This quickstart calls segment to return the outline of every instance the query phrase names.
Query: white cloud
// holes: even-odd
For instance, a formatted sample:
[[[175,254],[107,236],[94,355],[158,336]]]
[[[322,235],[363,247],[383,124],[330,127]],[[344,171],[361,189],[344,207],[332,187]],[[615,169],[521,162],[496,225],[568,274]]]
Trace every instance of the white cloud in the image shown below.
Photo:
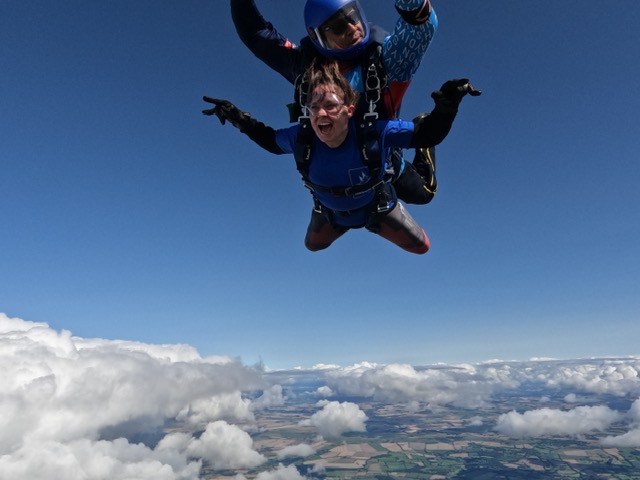
[[[44,323],[30,322],[0,314],[0,412],[0,472],[17,472],[7,478],[124,479],[196,479],[199,462],[187,459],[183,451],[166,449],[166,442],[153,449],[124,440],[138,434],[162,434],[161,428],[166,420],[175,418],[188,405],[197,405],[213,398],[226,400],[226,408],[213,412],[202,407],[203,420],[233,412],[236,418],[250,418],[238,392],[262,387],[261,375],[237,361],[226,357],[201,358],[193,348],[185,345],[150,345],[134,342],[77,338],[67,331],[55,331]],[[207,434],[199,439],[191,439],[191,445],[202,445],[203,453],[212,441]],[[256,462],[247,455],[252,466]]]
[[[26,445],[9,455],[0,456],[0,466],[1,478],[10,479],[47,480],[53,478],[63,478],[67,480],[108,479],[112,480],[137,479],[172,480],[176,479],[197,480],[201,467],[201,462],[189,459],[184,455],[171,451],[153,450],[142,444],[131,444],[125,439],[121,438],[113,441],[94,441],[86,439],[74,440],[66,443],[49,441]]]
[[[604,446],[627,447],[632,447],[636,448],[640,447],[640,399],[636,399],[633,403],[629,411],[626,416],[627,420],[630,422],[631,428],[627,433],[617,436],[608,436],[601,441]]]
[[[569,403],[582,403],[587,394],[640,395],[640,358],[596,359],[575,361],[541,360],[530,362],[508,362],[494,361],[472,365],[440,365],[419,368],[401,364],[381,365],[365,362],[343,368],[333,364],[319,364],[308,370],[264,373],[242,365],[239,360],[226,356],[203,357],[189,345],[152,345],[134,341],[87,339],[74,336],[69,332],[52,330],[46,323],[30,322],[0,314],[0,470],[11,478],[124,479],[196,480],[203,459],[221,469],[237,464],[249,469],[265,460],[253,447],[250,435],[254,416],[268,407],[281,406],[286,400],[281,386],[312,385],[310,390],[288,389],[287,394],[338,398],[342,395],[359,396],[399,405],[409,412],[446,405],[471,407],[488,404],[495,393],[528,384],[546,387],[550,393],[539,398],[541,403],[563,398]],[[605,407],[578,407],[570,411],[536,410],[522,414],[512,413],[500,417],[498,428],[511,435],[572,435],[603,429],[618,419],[630,423],[627,434],[604,439],[603,444],[640,447],[640,400],[634,403],[625,418]],[[355,403],[324,402],[321,409],[304,423],[315,426],[322,436],[334,437],[350,431],[365,431],[366,416]],[[193,428],[206,429],[199,438],[183,432],[163,436],[166,421],[184,421]],[[282,468],[264,475],[296,475],[293,470]],[[243,393],[263,390],[262,395],[251,402]],[[235,449],[237,455],[225,455],[225,449]],[[304,446],[296,446],[299,453],[305,453]],[[137,443],[141,437],[148,445]]]
[[[297,445],[289,446],[284,448],[278,452],[278,459],[283,459],[293,457],[307,457],[316,453],[314,448],[307,444],[299,444]]]
[[[262,395],[254,400],[251,405],[252,410],[256,411],[271,407],[277,406],[281,406],[285,404],[285,398],[283,395],[283,390],[281,385],[273,385],[273,386],[263,391]]]
[[[316,396],[323,397],[330,397],[334,395],[334,394],[333,390],[329,387],[325,385],[318,388],[317,387],[316,393],[315,391]]]
[[[314,365],[311,370],[330,370],[340,368],[339,365],[333,364],[328,364],[321,363]]]
[[[326,379],[330,387],[339,394],[371,397],[377,400],[392,403],[407,402],[420,402],[435,405],[451,404],[468,407],[481,406],[486,404],[496,389],[513,388],[519,385],[510,365],[461,365],[453,367],[441,367],[417,369],[410,365],[396,364],[382,366],[373,364],[360,364],[355,366],[327,372]]]
[[[217,420],[221,420],[243,422],[253,422],[254,418],[251,408],[251,400],[242,397],[241,392],[237,391],[231,393],[221,394],[206,398],[200,398],[193,401],[176,416],[177,421],[185,421],[194,426],[202,426]]]
[[[545,408],[530,411],[520,414],[514,411],[500,415],[495,429],[501,433],[513,437],[533,437],[549,435],[575,435],[584,434],[595,430],[602,431],[623,417],[617,412],[605,406],[580,406],[568,411]]]
[[[604,438],[601,442],[603,446],[612,447],[623,447],[640,448],[640,428],[636,428],[632,429],[624,434],[617,436],[608,436]]]
[[[325,437],[336,437],[348,432],[362,432],[366,431],[365,423],[368,419],[365,413],[361,411],[357,404],[349,402],[340,402],[334,401],[323,403],[323,409],[312,415],[310,419],[302,421],[300,425],[309,425],[317,427],[321,435]]]
[[[346,367],[335,367],[311,370],[323,379],[335,395],[359,396],[389,403],[403,403],[418,402],[432,406],[448,404],[465,407],[487,406],[496,392],[515,389],[524,383],[540,384],[553,389],[572,389],[576,391],[567,393],[567,401],[580,401],[586,397],[580,393],[612,394],[620,396],[640,394],[640,357],[584,360],[558,360],[542,359],[526,362],[505,362],[494,360],[480,364],[440,365],[419,368],[402,364],[381,365],[365,362]]]
[[[634,401],[628,413],[628,416],[632,422],[633,422],[640,425],[640,398]]]
[[[188,445],[186,450],[190,457],[201,458],[210,461],[214,468],[224,470],[228,469],[251,468],[258,466],[267,459],[253,449],[253,441],[250,435],[235,425],[231,425],[223,421],[217,421],[209,424],[200,438],[191,440]]]
[[[475,416],[471,418],[470,417],[468,425],[474,427],[478,427],[483,425],[483,422],[482,417],[476,416]]]
[[[622,396],[629,394],[640,394],[640,359],[635,358],[627,359],[613,359],[595,360],[587,362],[565,362],[561,364],[554,362],[547,363],[549,370],[539,372],[539,378],[545,380],[549,386],[573,387],[581,391],[601,394],[606,393]]]

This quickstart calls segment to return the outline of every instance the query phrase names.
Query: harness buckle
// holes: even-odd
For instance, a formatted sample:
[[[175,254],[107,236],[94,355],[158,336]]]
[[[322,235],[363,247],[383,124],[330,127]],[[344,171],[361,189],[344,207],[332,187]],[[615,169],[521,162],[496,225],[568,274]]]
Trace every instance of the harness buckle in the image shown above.
[[[304,129],[308,125],[304,125],[308,122],[310,125],[310,116],[308,115],[308,111],[307,107],[303,107],[302,111],[302,115],[298,116],[298,123],[299,121]]]
[[[313,209],[313,211],[319,214],[321,214],[323,213],[323,209],[322,205],[318,200],[317,198],[313,197],[314,204]]]
[[[391,208],[391,202],[389,199],[388,201],[379,203],[376,210],[378,214],[387,213]]]
[[[374,111],[371,111],[363,115],[363,122],[368,122],[375,121],[379,118],[379,114],[378,113]]]
[[[373,186],[374,189],[377,195],[377,200],[376,213],[381,214],[386,213],[391,210],[392,206],[393,198],[387,191],[384,187],[386,182],[384,180],[380,180],[377,184]]]

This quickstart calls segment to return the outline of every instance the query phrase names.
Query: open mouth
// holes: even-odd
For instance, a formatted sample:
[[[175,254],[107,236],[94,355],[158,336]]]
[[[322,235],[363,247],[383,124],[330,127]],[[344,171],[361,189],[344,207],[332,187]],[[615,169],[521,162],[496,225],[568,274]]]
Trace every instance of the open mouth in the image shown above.
[[[331,131],[333,126],[331,122],[319,122],[318,125],[318,129],[322,135],[328,135]]]

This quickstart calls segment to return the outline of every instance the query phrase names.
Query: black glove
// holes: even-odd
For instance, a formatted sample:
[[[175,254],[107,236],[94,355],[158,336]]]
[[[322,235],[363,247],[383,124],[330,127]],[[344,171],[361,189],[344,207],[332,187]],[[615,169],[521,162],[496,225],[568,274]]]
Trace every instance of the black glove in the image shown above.
[[[206,96],[203,96],[203,100],[216,106],[212,108],[203,110],[202,111],[203,114],[208,116],[215,115],[219,118],[220,122],[224,125],[227,119],[234,126],[242,131],[251,124],[253,119],[249,113],[241,111],[233,104],[227,100],[219,99]]]
[[[431,96],[434,100],[437,107],[449,110],[456,110],[462,99],[467,93],[472,96],[477,96],[481,95],[481,91],[477,90],[469,81],[467,78],[449,80],[442,85],[439,90],[432,92]]]

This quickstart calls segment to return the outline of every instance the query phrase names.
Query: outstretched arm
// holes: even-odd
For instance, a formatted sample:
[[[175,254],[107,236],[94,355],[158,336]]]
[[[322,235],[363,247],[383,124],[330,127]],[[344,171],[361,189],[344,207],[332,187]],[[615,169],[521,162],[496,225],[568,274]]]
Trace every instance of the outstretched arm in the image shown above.
[[[432,40],[438,25],[437,16],[430,4],[429,0],[395,0],[395,7],[400,16],[391,35],[386,38],[383,44],[383,57],[389,81],[409,82],[417,70],[426,51]]]
[[[277,31],[271,23],[265,20],[257,8],[254,0],[230,0],[232,18],[237,32],[241,40],[251,51],[254,55],[293,84],[300,69],[301,53],[295,45]]]
[[[286,152],[280,148],[276,142],[276,130],[255,119],[247,112],[243,112],[230,102],[226,100],[204,96],[203,100],[216,106],[203,110],[202,113],[208,116],[216,115],[223,125],[228,121],[257,144],[269,152],[276,154],[282,154]]]
[[[434,91],[431,95],[435,103],[435,108],[429,113],[423,113],[414,118],[414,133],[412,138],[410,147],[430,147],[439,144],[448,134],[458,111],[458,107],[462,99],[467,93],[472,96],[477,96],[482,93],[474,88],[467,78],[449,80],[443,84],[440,90]]]

